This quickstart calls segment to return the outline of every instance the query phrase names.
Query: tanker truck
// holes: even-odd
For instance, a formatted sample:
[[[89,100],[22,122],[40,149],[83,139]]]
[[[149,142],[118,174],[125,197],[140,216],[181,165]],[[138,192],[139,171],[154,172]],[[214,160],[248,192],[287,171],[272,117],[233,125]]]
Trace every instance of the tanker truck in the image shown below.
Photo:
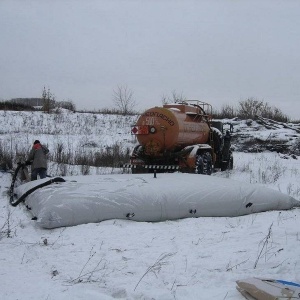
[[[134,147],[130,157],[130,163],[124,166],[131,169],[133,173],[164,172],[171,172],[178,171],[188,173],[193,173],[210,175],[214,170],[219,169],[224,170],[233,168],[233,162],[232,153],[230,147],[230,139],[224,139],[220,125],[214,128],[212,120],[212,108],[210,104],[196,100],[189,100],[172,104],[166,104],[161,107],[154,107],[147,110],[140,115],[135,125],[132,125],[131,132],[137,139],[138,145]]]

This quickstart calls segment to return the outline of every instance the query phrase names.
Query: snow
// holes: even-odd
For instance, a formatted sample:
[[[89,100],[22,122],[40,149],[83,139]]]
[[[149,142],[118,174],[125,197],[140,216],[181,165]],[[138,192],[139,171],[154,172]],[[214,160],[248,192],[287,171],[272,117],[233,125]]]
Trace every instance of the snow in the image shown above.
[[[0,216],[0,298],[5,300],[20,299],[24,300],[35,299],[93,299],[222,299],[240,300],[244,298],[236,289],[236,280],[252,277],[263,277],[286,280],[300,283],[300,208],[283,211],[271,211],[235,217],[202,217],[160,222],[138,222],[114,219],[97,223],[44,230],[34,221],[24,205],[10,206],[7,191],[11,182],[11,175],[3,171],[0,175],[1,209]],[[36,113],[14,113],[6,112],[5,121],[0,117],[1,132],[0,140],[3,146],[28,150],[34,139],[46,140],[51,151],[55,149],[54,142],[59,140],[64,143],[69,139],[76,150],[83,139],[94,142],[100,147],[105,147],[106,142],[112,144],[116,141],[122,144],[131,146],[135,143],[130,134],[130,126],[134,119],[126,121],[123,117],[104,116],[96,115],[98,130],[88,126],[76,126],[75,121],[76,117],[87,124],[95,117],[72,114],[58,125],[53,122],[54,116]],[[256,184],[276,190],[300,200],[300,171],[299,160],[273,152],[253,153],[234,152],[234,167],[232,171],[214,173],[212,176],[233,179],[245,184]],[[277,134],[283,138],[292,133],[292,129],[284,128]],[[113,171],[94,168],[90,172],[95,175]],[[267,136],[269,131],[259,127],[262,136]],[[243,130],[239,124],[234,124],[234,131]],[[20,117],[27,114],[31,117],[25,121]],[[55,175],[56,167],[52,164],[50,170]],[[40,124],[43,132],[35,130]],[[69,129],[68,133],[64,133],[64,126]],[[80,171],[72,169],[75,173],[80,175]],[[117,173],[123,170],[113,170]]]

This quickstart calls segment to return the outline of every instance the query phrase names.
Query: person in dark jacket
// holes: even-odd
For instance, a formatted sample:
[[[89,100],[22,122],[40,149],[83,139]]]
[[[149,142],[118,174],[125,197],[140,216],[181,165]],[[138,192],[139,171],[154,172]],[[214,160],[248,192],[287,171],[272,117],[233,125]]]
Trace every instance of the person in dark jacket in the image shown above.
[[[224,138],[223,154],[223,158],[226,160],[228,160],[230,157],[231,138],[230,132],[227,129],[226,133],[223,138]]]
[[[47,155],[49,151],[47,147],[41,144],[39,140],[35,140],[35,141],[27,159],[26,164],[31,164],[31,180],[37,180],[37,174],[42,180],[42,178],[46,178],[47,174]]]

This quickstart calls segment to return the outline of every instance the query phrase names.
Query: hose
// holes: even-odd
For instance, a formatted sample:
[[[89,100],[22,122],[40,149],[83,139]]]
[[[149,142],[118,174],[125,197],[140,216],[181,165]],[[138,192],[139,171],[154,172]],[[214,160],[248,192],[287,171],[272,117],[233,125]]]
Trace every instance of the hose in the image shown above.
[[[27,165],[23,163],[18,163],[18,165],[15,171],[13,176],[12,181],[9,192],[10,198],[10,204],[15,207],[20,203],[24,201],[27,196],[32,193],[36,190],[43,187],[47,186],[53,183],[61,182],[65,182],[65,180],[64,179],[60,177],[56,177],[52,178],[51,179],[40,184],[35,186],[24,193],[20,198],[15,201],[14,200],[14,187],[17,176],[20,169],[25,167]]]

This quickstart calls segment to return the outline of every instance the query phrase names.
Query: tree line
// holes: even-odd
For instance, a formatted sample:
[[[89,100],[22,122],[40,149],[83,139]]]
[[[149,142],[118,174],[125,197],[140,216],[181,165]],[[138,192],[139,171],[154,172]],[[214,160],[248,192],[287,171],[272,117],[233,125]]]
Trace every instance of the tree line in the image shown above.
[[[241,119],[255,119],[257,116],[274,120],[280,122],[287,122],[291,119],[278,108],[274,106],[269,105],[269,103],[262,100],[258,100],[253,98],[249,98],[239,102],[237,106],[235,107],[231,105],[223,105],[220,110],[214,110],[213,113],[214,118],[218,118],[222,119],[227,118],[231,119],[237,117]]]
[[[227,104],[223,105],[220,109],[213,108],[213,118],[223,119],[226,118],[231,119],[237,117],[243,119],[255,119],[257,116],[270,119],[281,122],[287,122],[291,119],[278,108],[274,106],[272,106],[267,102],[253,98],[249,98],[240,102],[235,106]],[[54,113],[56,108],[64,108],[76,112],[76,106],[71,100],[67,101],[56,101],[53,93],[44,87],[41,98],[22,98],[12,99],[9,101],[0,101],[0,110],[41,110],[47,113],[54,111]],[[98,113],[111,114],[118,114],[127,115],[138,114],[136,111],[137,102],[135,100],[133,91],[125,85],[120,85],[113,90],[112,101],[114,108],[109,108],[99,109]],[[162,104],[175,103],[189,100],[182,95],[184,94],[179,94],[174,90],[170,96],[163,95],[161,99]],[[87,112],[86,110],[81,112]]]

